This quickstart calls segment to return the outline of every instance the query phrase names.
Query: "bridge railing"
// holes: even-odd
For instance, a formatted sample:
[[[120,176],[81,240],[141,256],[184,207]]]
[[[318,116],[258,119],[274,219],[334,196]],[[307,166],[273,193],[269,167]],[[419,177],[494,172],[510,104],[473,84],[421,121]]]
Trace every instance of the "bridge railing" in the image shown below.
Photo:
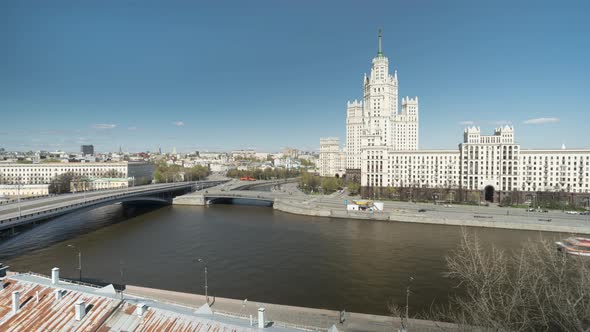
[[[69,203],[65,205],[33,212],[23,213],[19,216],[9,218],[0,220],[0,225],[7,223],[18,225],[20,223],[14,221],[26,221],[32,217],[36,217],[44,215],[52,215],[59,211],[70,210],[75,207],[86,206],[90,206],[124,196],[130,196],[130,197],[147,192],[156,192],[164,190],[168,190],[171,188],[186,187],[194,185],[190,182],[179,182],[169,186],[154,188],[146,188],[136,189],[130,192],[119,192],[105,196],[94,198],[85,199],[83,202]],[[77,198],[77,200],[81,200],[81,198]]]

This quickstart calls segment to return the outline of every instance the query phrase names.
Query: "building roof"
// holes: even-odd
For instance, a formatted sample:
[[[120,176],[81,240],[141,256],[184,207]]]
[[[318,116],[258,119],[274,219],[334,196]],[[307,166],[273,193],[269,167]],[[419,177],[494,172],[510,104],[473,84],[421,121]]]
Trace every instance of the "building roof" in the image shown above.
[[[111,285],[104,288],[62,280],[56,285],[51,284],[51,278],[31,273],[13,274],[0,279],[0,284],[4,285],[3,290],[0,286],[0,331],[96,331],[100,332],[113,331],[196,331],[242,332],[259,330],[242,317],[236,317],[210,313],[210,310],[202,310],[191,307],[128,295],[121,296]],[[79,301],[84,301],[86,314],[80,321],[76,320],[74,306]],[[19,309],[15,315],[12,311],[12,295],[15,290],[20,292]],[[264,330],[271,332],[287,332],[300,330],[278,326],[272,326]],[[58,300],[55,294],[57,290],[62,291],[62,298]],[[138,307],[145,309],[139,313]]]
[[[5,286],[0,292],[0,329],[10,331],[83,331],[94,330],[104,323],[114,309],[118,306],[120,301],[115,299],[77,291],[66,290],[61,300],[57,301],[54,292],[56,288],[47,285],[11,278],[7,278],[3,281]],[[80,300],[84,301],[87,309],[86,316],[80,321],[75,320],[74,304]],[[15,290],[20,292],[19,310],[16,314],[12,314],[12,294]],[[39,295],[37,300],[37,291]]]

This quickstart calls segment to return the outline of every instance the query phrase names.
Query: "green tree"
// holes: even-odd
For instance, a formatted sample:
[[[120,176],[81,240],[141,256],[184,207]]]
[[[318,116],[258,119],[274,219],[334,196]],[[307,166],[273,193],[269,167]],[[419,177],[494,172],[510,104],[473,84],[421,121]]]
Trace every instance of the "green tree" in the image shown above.
[[[332,177],[326,177],[322,179],[321,185],[324,192],[324,194],[329,194],[334,192],[339,188],[341,184],[339,179]]]
[[[123,173],[114,169],[111,169],[104,172],[101,177],[106,178],[121,178],[125,175]]]
[[[185,178],[188,182],[189,181],[201,180],[207,177],[210,173],[209,168],[204,166],[198,165],[197,165],[190,168],[185,168]]]
[[[299,188],[303,191],[307,193],[313,192],[317,192],[319,189],[321,183],[321,179],[320,177],[307,172],[303,172],[299,180]]]
[[[50,193],[60,194],[63,193],[69,193],[73,191],[82,191],[87,185],[88,179],[75,174],[71,172],[68,172],[57,176],[52,179],[48,189]]]
[[[360,184],[357,182],[350,182],[347,187],[348,191],[350,195],[358,195],[360,192]]]
[[[228,170],[226,173],[227,177],[236,178],[249,177],[260,180],[283,179],[291,178],[299,176],[302,173],[298,170],[289,170],[282,168],[278,168],[272,169],[268,168],[264,170],[258,169],[241,170],[233,169]]]
[[[301,165],[302,166],[307,167],[311,167],[315,166],[315,164],[309,160],[305,159],[298,159]]]

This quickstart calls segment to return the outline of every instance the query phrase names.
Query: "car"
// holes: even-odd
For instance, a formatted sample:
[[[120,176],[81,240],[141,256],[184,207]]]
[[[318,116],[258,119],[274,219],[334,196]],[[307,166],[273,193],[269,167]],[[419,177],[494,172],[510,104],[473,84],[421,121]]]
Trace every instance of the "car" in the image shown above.
[[[585,212],[581,212],[580,215],[590,215],[590,211],[583,211]]]
[[[540,212],[544,213],[548,213],[549,211],[545,209]]]
[[[530,207],[531,208],[527,208],[526,211],[529,212],[533,212],[536,210],[534,208]]]
[[[426,209],[419,209],[418,212],[421,213],[426,212]]]
[[[449,208],[453,207],[452,206],[451,204],[445,204],[444,207]]]
[[[565,211],[566,214],[575,215],[579,214],[578,213],[577,211]]]

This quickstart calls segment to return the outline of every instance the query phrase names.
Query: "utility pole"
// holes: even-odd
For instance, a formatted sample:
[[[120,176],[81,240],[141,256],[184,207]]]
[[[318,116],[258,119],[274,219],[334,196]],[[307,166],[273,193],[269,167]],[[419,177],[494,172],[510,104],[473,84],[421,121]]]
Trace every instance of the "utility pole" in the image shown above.
[[[208,281],[207,279],[208,275],[207,262],[201,258],[199,258],[194,261],[205,264],[204,271],[205,279],[205,283],[204,287],[205,289],[206,303],[209,304],[208,291]]]
[[[17,204],[18,208],[19,218],[22,217],[20,201],[20,193],[21,179],[22,178],[18,177],[17,181]]]
[[[78,264],[79,276],[79,280],[82,281],[82,254],[81,250],[77,247],[73,245],[69,244],[68,247],[79,250],[78,251]]]

